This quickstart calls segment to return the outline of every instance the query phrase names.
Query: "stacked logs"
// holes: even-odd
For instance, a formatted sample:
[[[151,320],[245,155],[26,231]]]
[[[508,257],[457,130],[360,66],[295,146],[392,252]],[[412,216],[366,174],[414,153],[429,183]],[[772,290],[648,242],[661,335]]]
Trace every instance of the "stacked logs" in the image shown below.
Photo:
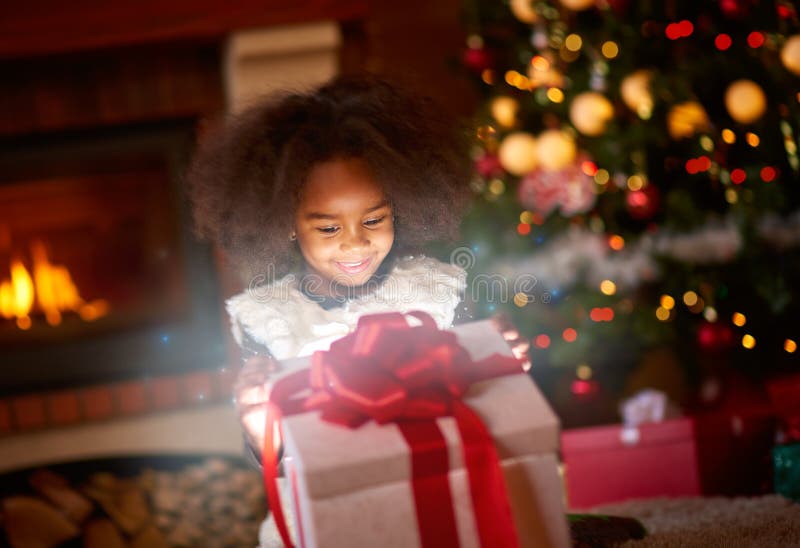
[[[7,496],[2,501],[2,524],[8,544],[13,547],[50,547],[67,542],[87,548],[152,548],[202,546],[215,547],[252,546],[257,544],[258,527],[266,512],[262,486],[258,472],[237,467],[224,460],[213,458],[177,471],[144,470],[135,477],[122,477],[106,472],[92,474],[79,486],[72,485],[66,478],[44,469],[34,471],[27,479],[34,494]]]

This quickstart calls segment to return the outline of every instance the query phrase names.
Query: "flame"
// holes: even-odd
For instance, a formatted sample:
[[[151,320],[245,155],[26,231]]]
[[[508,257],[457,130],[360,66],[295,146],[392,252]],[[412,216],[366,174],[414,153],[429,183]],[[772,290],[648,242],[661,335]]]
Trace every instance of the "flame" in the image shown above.
[[[87,303],[81,296],[66,267],[50,263],[45,246],[41,241],[35,240],[31,245],[31,254],[33,265],[33,276],[19,258],[12,259],[10,267],[11,278],[0,282],[0,315],[8,319],[16,319],[17,326],[23,330],[31,328],[30,314],[34,307],[35,302],[49,324],[55,326],[62,322],[62,312],[70,311],[77,313],[84,321],[93,321],[107,314],[110,304],[101,298]]]

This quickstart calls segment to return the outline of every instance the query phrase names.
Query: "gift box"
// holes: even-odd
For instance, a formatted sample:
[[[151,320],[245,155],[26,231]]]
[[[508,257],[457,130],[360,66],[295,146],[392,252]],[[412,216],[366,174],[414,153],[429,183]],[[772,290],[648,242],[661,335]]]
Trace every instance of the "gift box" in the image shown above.
[[[770,406],[751,406],[736,410],[731,409],[701,414],[694,417],[695,434],[702,491],[706,495],[743,496],[753,496],[770,492],[772,485],[772,451],[775,441],[777,423],[775,415]]]
[[[485,492],[476,492],[473,475],[492,474],[490,463],[475,467],[461,424],[452,416],[401,424],[368,422],[353,429],[324,420],[319,411],[302,412],[282,418],[285,469],[291,483],[297,545],[309,547],[371,546],[412,548],[418,546],[570,546],[557,460],[558,420],[528,375],[520,372],[472,383],[462,400],[488,430],[499,462],[497,483],[505,492],[518,543],[488,540],[480,514]],[[476,362],[496,353],[510,357],[510,348],[489,322],[477,322],[452,329],[461,345]],[[287,376],[309,366],[309,360],[301,359],[284,362]],[[427,451],[425,443],[431,435],[445,445],[444,451]],[[412,450],[408,431],[417,429],[424,442]]]
[[[778,446],[773,449],[774,477],[774,488],[775,492],[800,503],[800,443],[793,444]]]
[[[691,418],[679,418],[656,423],[643,424],[636,427],[617,425],[572,429],[563,432],[561,436],[561,450],[564,463],[568,505],[572,508],[586,508],[600,504],[634,498],[645,498],[661,496],[695,496],[701,494],[701,487],[695,443],[694,424]]]
[[[767,389],[770,400],[775,412],[778,416],[782,442],[800,442],[800,375],[789,375],[770,380],[767,384]]]

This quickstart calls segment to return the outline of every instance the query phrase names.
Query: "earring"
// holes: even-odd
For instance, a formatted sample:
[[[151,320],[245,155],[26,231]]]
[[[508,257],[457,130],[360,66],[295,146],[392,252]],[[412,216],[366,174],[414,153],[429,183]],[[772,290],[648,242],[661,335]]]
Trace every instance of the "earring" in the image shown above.
[[[297,238],[296,232],[292,232],[289,236],[289,241],[295,241]]]

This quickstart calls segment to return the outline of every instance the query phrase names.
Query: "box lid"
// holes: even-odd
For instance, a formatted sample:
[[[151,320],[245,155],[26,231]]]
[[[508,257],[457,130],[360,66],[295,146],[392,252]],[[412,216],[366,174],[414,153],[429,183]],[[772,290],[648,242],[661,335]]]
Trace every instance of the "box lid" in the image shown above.
[[[411,475],[411,462],[409,450],[399,429],[393,424],[380,426],[372,421],[354,430],[321,421],[317,411],[283,418],[283,430],[286,453],[293,459],[293,465],[299,474],[303,475],[311,498],[322,498],[385,483],[407,480]],[[500,459],[551,452],[558,448],[558,420],[541,393],[527,374],[521,373],[488,380],[472,385],[464,400],[483,420],[493,437]],[[510,355],[510,347],[488,320],[459,326],[453,329],[459,341],[476,361],[496,353]],[[459,435],[454,419],[447,417],[436,419],[447,443],[451,470],[463,467]],[[308,365],[307,358],[284,361],[287,373]]]
[[[691,418],[685,417],[676,419],[667,420],[657,423],[648,423],[640,425],[634,429],[626,429],[620,424],[581,428],[565,430],[561,435],[561,449],[564,454],[584,452],[593,452],[605,450],[617,450],[623,448],[661,445],[679,442],[691,442],[694,437],[694,426]]]

